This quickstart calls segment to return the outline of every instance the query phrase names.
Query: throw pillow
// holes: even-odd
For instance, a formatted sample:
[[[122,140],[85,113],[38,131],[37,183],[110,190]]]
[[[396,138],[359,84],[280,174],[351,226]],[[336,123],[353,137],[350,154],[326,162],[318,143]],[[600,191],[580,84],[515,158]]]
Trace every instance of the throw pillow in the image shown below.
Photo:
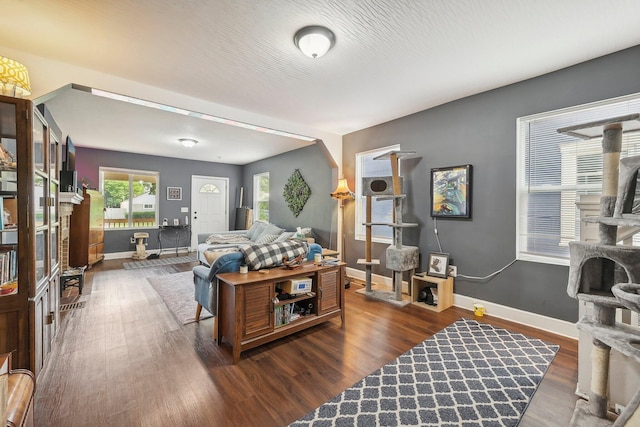
[[[268,224],[264,222],[260,221],[255,221],[251,226],[247,232],[246,237],[250,239],[253,239],[256,234],[260,234]]]
[[[274,242],[278,237],[278,235],[274,234],[265,234],[263,233],[259,238],[255,240],[256,245],[257,244],[264,244]]]
[[[274,242],[284,242],[289,240],[294,237],[295,233],[296,232],[288,232],[284,231],[286,232],[281,233]]]
[[[283,242],[257,245],[258,244],[241,246],[240,250],[244,257],[245,262],[250,270],[258,270],[264,268],[277,266],[282,264],[282,260],[285,255],[288,259],[292,259],[300,255],[304,255],[308,253],[308,246],[306,242],[292,241]]]
[[[269,224],[258,234],[254,235],[251,239],[252,241],[257,242],[258,239],[265,235],[267,235],[272,234],[277,236],[281,234],[284,230],[284,229],[278,227],[273,224]]]
[[[227,248],[229,249],[213,250],[208,250],[203,253],[204,256],[210,266],[213,265],[218,258],[223,255],[230,252],[234,252],[238,250],[237,248]]]

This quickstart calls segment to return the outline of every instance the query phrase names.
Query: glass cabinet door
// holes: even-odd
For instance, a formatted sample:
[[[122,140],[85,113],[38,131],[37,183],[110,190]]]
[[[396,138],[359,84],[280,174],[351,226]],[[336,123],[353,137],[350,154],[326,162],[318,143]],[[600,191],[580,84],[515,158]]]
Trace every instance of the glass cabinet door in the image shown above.
[[[46,223],[49,210],[48,209],[48,203],[45,184],[45,178],[36,172],[34,179],[34,186],[33,190],[34,200],[34,209],[35,227],[41,227]]]
[[[16,104],[0,102],[0,267],[0,297],[18,294],[18,258],[17,254],[18,232],[17,226],[18,222],[18,191],[17,184],[18,180],[17,163],[17,151]],[[24,286],[24,292],[28,291],[28,287]]]
[[[51,249],[50,254],[51,256],[50,261],[50,265],[51,271],[55,271],[59,266],[59,247],[58,249],[59,227],[54,225],[51,229],[50,247]]]
[[[47,243],[48,239],[48,231],[40,231],[36,233],[36,270],[36,285],[38,286],[46,274],[47,269],[48,255],[48,247]]]
[[[49,156],[49,172],[50,178],[57,181],[59,178],[58,174],[60,158],[59,149],[59,142],[57,138],[54,133],[50,130],[49,137],[50,145]]]
[[[48,150],[48,145],[45,145],[45,141],[48,139],[47,136],[48,131],[46,123],[38,111],[34,109],[33,114],[34,118],[33,123],[33,138],[34,160],[36,169],[46,173],[48,172],[48,165],[46,162],[46,150]]]

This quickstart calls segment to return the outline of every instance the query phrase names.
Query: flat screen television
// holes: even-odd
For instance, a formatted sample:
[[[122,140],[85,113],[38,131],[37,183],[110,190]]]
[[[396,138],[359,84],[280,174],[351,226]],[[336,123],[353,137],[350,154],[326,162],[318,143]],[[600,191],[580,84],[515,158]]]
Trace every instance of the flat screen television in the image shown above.
[[[63,162],[62,170],[71,172],[75,171],[75,148],[71,139],[68,135],[66,139],[66,144],[64,150],[65,158]]]

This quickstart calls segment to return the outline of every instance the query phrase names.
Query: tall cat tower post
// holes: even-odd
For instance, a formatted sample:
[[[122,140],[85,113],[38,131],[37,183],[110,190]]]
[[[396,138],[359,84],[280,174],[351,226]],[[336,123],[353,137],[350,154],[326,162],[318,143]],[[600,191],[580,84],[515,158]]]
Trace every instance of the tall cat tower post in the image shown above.
[[[616,309],[626,307],[636,312],[640,311],[640,248],[616,245],[618,226],[640,227],[640,214],[632,212],[640,163],[640,156],[630,157],[620,160],[623,132],[640,130],[640,113],[562,128],[558,132],[586,139],[602,137],[603,159],[603,177],[600,216],[583,218],[587,222],[597,223],[599,227],[599,243],[570,242],[570,266],[567,292],[570,296],[593,304],[593,316],[586,315],[576,323],[578,328],[593,338],[591,386],[588,403],[578,400],[571,422],[572,426],[588,427],[611,426],[640,426],[640,387],[613,425],[608,419],[609,357],[612,348],[640,363],[640,331],[615,321]]]
[[[365,259],[359,259],[358,264],[365,265],[366,273],[365,294],[374,298],[394,302],[399,305],[404,305],[402,298],[402,273],[409,270],[412,274],[418,266],[419,258],[419,248],[412,246],[404,246],[402,241],[403,229],[409,227],[418,227],[416,223],[404,223],[402,219],[403,201],[406,196],[402,193],[402,182],[398,170],[399,159],[415,156],[415,151],[391,151],[375,158],[375,160],[384,160],[389,159],[391,163],[392,177],[373,177],[363,178],[363,194],[367,197],[366,218],[366,236]],[[373,291],[371,287],[371,266],[379,264],[379,260],[371,260],[371,227],[378,225],[393,227],[393,244],[386,249],[386,268],[392,270],[392,281],[395,292]],[[371,196],[380,199],[392,199],[394,207],[393,212],[393,222],[375,223],[371,221]]]

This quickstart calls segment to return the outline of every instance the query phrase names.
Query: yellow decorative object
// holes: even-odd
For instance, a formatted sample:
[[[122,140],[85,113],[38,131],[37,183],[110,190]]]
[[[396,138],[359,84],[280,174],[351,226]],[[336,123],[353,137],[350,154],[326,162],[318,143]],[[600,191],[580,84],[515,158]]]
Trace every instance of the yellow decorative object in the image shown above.
[[[23,98],[21,97],[31,95],[31,90],[28,72],[27,68],[23,64],[6,57],[0,56],[0,83],[2,86],[1,95]]]
[[[485,308],[483,305],[479,304],[474,304],[473,307],[475,316],[481,317],[484,316],[485,312]]]

